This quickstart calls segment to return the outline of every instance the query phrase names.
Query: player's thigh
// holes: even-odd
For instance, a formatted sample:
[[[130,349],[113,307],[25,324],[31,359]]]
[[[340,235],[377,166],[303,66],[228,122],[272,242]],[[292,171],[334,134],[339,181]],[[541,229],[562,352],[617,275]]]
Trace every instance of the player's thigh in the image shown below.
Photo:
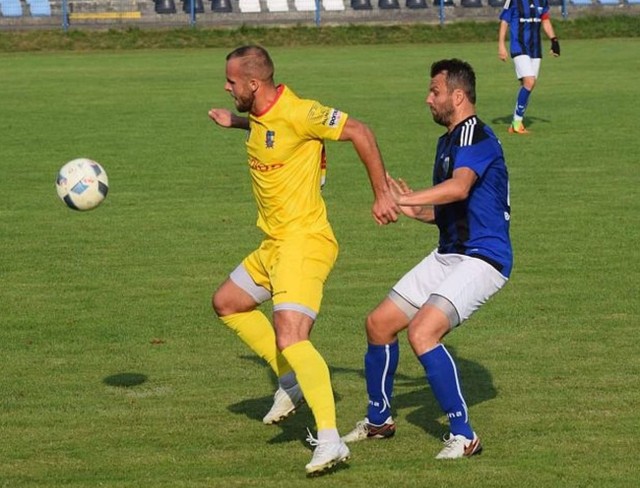
[[[433,292],[433,294],[442,297],[454,307],[461,323],[467,319],[506,284],[508,280],[490,264],[478,258],[454,254],[455,255],[445,255],[450,262],[448,275]]]
[[[214,293],[212,299],[213,308],[220,317],[235,313],[251,310],[271,297],[269,279],[262,263],[262,255],[268,252],[269,245],[264,241],[261,246],[250,254],[231,272],[229,276],[218,288]]]
[[[222,317],[236,313],[245,312],[255,309],[260,302],[255,296],[239,285],[230,277],[222,283],[214,293],[212,297],[212,305],[214,310],[219,317]],[[238,270],[239,266],[234,272]]]
[[[389,296],[392,298],[395,293],[403,300],[413,308],[413,312],[409,307],[406,312],[411,319],[427,300],[432,293],[439,287],[441,282],[446,279],[448,271],[447,266],[436,251],[433,251],[404,275],[393,287]]]
[[[527,77],[537,78],[538,76],[540,65],[540,59],[532,58],[527,55],[520,55],[513,58],[514,65],[517,78],[520,79]]]
[[[319,311],[323,296],[324,285],[336,261],[338,252],[338,245],[332,235],[317,233],[294,236],[286,239],[281,242],[272,260],[272,267],[270,271],[274,311],[283,310],[292,310],[304,313],[315,319]]]
[[[263,303],[271,298],[272,288],[268,268],[271,257],[276,251],[277,247],[274,240],[264,240],[257,249],[244,258],[241,264],[234,269],[229,276],[229,280],[247,294],[258,304]]]

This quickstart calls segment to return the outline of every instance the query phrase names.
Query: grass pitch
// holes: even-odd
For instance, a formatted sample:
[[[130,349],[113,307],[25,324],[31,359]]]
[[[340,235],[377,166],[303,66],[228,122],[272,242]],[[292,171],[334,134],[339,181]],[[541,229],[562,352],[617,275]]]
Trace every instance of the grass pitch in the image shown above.
[[[431,61],[452,55],[470,61],[478,74],[478,113],[501,137],[510,169],[515,267],[510,284],[445,342],[458,360],[473,424],[486,446],[482,456],[463,462],[435,462],[446,425],[403,335],[394,404],[399,431],[392,441],[354,444],[349,465],[324,478],[306,480],[303,469],[311,454],[303,439],[313,420],[307,407],[280,427],[264,427],[259,420],[270,405],[275,379],[212,314],[209,303],[211,291],[260,239],[244,160],[243,133],[216,128],[205,115],[211,106],[232,106],[223,88],[225,49],[126,52],[0,55],[0,238],[0,348],[3,374],[0,378],[0,487],[165,487],[432,486],[635,486],[640,366],[639,344],[640,209],[637,124],[638,40],[563,41],[561,59],[544,58],[541,75],[528,110],[529,137],[510,136],[506,130],[518,86],[511,65],[498,62],[495,43],[338,47],[273,48],[277,78],[301,94],[340,108],[374,127],[389,170],[416,187],[429,185],[435,142],[442,129],[434,124],[424,104]],[[366,396],[362,368],[365,339],[362,321],[398,278],[436,245],[436,229],[407,220],[379,229],[370,217],[371,192],[363,169],[349,144],[330,143],[326,200],[342,252],[329,281],[313,340],[330,365],[336,394],[339,429],[344,432],[365,414]],[[75,157],[91,157],[104,165],[110,177],[110,194],[101,207],[89,213],[74,213],[57,200],[54,183],[57,168]]]

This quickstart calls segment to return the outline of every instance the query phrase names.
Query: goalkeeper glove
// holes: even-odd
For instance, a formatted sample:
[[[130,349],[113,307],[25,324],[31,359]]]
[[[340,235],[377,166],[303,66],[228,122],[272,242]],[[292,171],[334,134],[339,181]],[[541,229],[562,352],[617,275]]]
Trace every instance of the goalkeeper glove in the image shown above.
[[[560,56],[560,46],[557,37],[553,37],[551,40],[551,52],[555,57]]]

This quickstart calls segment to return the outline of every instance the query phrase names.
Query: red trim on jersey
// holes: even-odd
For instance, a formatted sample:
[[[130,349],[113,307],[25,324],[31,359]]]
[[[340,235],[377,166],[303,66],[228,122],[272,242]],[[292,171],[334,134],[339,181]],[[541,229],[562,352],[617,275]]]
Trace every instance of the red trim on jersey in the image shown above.
[[[541,15],[541,20],[546,20],[550,19],[550,13],[548,12],[545,13]]]
[[[272,103],[265,108],[262,112],[255,114],[256,117],[259,117],[265,114],[276,104],[283,92],[285,88],[286,87],[282,84],[278,84],[276,88],[277,94],[276,98],[274,99]]]

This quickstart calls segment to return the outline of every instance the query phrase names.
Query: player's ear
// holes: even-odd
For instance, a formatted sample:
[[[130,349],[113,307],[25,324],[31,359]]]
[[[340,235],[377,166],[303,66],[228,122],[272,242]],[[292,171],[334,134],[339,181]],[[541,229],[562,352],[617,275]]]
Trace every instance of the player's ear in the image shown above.
[[[251,79],[249,82],[249,86],[254,93],[258,90],[259,86],[259,84],[258,80],[254,79]]]
[[[453,98],[454,104],[458,106],[462,104],[466,98],[466,95],[462,89],[455,89],[453,94]]]

